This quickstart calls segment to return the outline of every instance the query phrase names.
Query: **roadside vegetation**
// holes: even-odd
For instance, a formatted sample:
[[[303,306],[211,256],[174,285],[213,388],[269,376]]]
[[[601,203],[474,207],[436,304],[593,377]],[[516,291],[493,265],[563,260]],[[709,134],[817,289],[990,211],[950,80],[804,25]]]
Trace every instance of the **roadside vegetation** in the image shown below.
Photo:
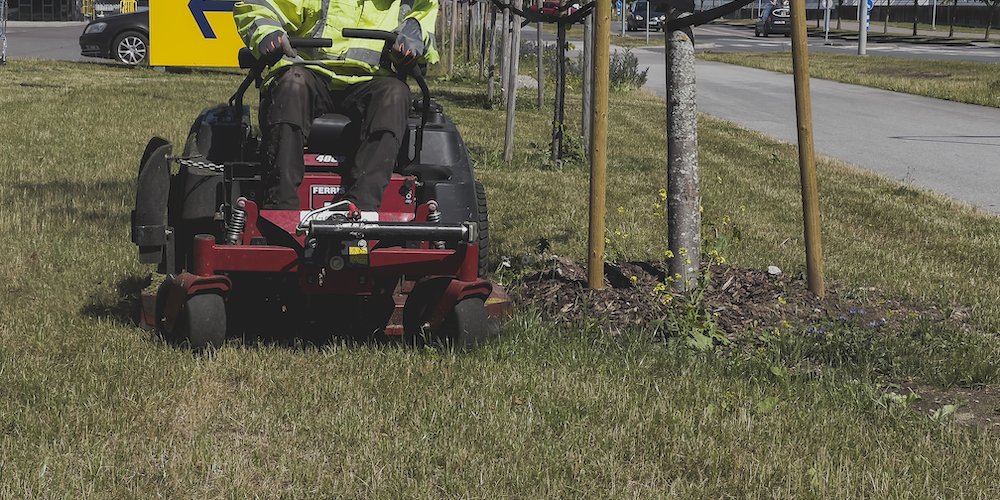
[[[1000,78],[997,65],[977,62],[916,60],[875,56],[862,57],[816,53],[810,53],[809,58],[811,77],[960,102],[1000,108]],[[787,52],[763,53],[715,53],[706,51],[696,54],[700,59],[744,66],[791,74],[792,70],[791,55]]]
[[[522,303],[497,342],[470,354],[345,343],[268,345],[233,340],[218,352],[198,357],[138,330],[130,321],[135,296],[151,269],[138,264],[127,235],[134,177],[144,144],[154,134],[180,144],[200,109],[226,100],[240,79],[238,72],[167,73],[109,65],[12,61],[0,69],[0,201],[0,262],[0,497],[72,496],[625,497],[997,496],[1000,448],[989,414],[966,426],[962,411],[973,396],[985,402],[1000,377],[998,362],[1000,221],[989,215],[821,158],[819,175],[827,276],[844,294],[888,297],[944,312],[941,320],[916,314],[891,332],[858,326],[794,323],[766,329],[750,327],[725,343],[697,350],[646,325],[608,325],[586,319],[554,322],[539,307]],[[560,165],[547,161],[551,111],[526,97],[518,103],[517,152],[509,165],[501,160],[503,112],[483,109],[483,87],[469,66],[432,82],[432,88],[464,134],[489,195],[496,278],[514,286],[522,276],[502,263],[542,253],[579,262],[586,255],[587,171],[580,146]],[[804,270],[796,149],[718,120],[702,118],[700,132],[706,248],[731,265],[755,270],[777,265],[793,280]],[[664,184],[664,102],[644,92],[612,93],[608,182],[608,258],[617,262],[662,260],[665,244],[661,191]],[[579,130],[579,93],[571,88],[568,131]],[[957,386],[983,388],[959,399],[949,391]],[[711,318],[677,322],[693,329]]]

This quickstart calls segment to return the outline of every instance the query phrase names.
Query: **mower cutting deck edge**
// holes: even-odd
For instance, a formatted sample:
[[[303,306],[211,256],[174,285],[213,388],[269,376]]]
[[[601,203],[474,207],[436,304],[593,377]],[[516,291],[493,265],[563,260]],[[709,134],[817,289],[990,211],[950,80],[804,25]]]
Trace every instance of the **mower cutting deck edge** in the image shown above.
[[[421,88],[421,98],[415,101],[396,167],[377,212],[360,212],[350,203],[333,201],[343,191],[340,173],[357,142],[356,127],[346,115],[326,114],[313,121],[304,157],[307,172],[299,189],[300,210],[266,210],[260,205],[264,189],[259,137],[252,128],[249,107],[243,104],[243,95],[252,83],[259,85],[263,68],[243,49],[240,65],[252,70],[228,103],[204,110],[192,126],[182,155],[174,156],[170,142],[156,137],[148,143],[140,165],[135,209],[132,216],[132,240],[139,248],[140,262],[157,264],[166,278],[156,291],[142,296],[140,324],[158,329],[166,338],[200,348],[222,345],[227,335],[240,335],[264,328],[312,325],[353,337],[401,336],[408,342],[472,347],[495,335],[499,321],[511,315],[511,302],[501,288],[483,278],[489,243],[489,228],[485,189],[475,179],[469,154],[455,126],[432,99],[419,67],[409,74]],[[389,40],[395,33],[344,29],[344,36]],[[292,39],[293,47],[330,47],[330,39]]]

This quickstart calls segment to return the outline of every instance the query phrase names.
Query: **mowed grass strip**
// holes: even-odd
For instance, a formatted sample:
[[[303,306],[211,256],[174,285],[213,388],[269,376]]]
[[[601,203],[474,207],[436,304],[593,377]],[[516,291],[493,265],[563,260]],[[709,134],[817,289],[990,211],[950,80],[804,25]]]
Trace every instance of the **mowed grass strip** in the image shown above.
[[[817,53],[809,53],[809,64],[811,77],[960,102],[1000,108],[1000,66],[994,64],[963,61],[939,61],[906,59],[878,56],[863,57]],[[738,65],[790,74],[792,70],[791,54],[787,52],[761,53],[718,53],[705,51],[697,54],[700,59]]]
[[[820,496],[996,496],[998,447],[994,436],[882,404],[878,375],[866,364],[793,370],[779,378],[772,366],[803,364],[764,344],[755,355],[696,354],[631,332],[615,337],[576,325],[552,325],[522,308],[497,343],[470,354],[334,344],[291,348],[242,344],[237,339],[212,356],[195,356],[151,338],[129,323],[127,294],[146,273],[127,237],[138,157],[150,135],[163,135],[179,146],[199,109],[226,100],[241,77],[234,73],[175,74],[100,65],[12,61],[0,70],[0,234],[0,405],[0,497],[79,496],[621,497]],[[981,329],[996,328],[997,219],[829,161],[820,163],[828,274],[854,287],[876,286],[903,297],[970,305]],[[525,106],[519,113],[517,155],[510,165],[499,160],[503,114],[478,108],[483,88],[458,79],[434,84],[480,165],[478,174],[489,190],[496,256],[530,253],[539,237],[548,239],[554,252],[576,258],[585,256],[587,173],[581,162],[553,166],[545,161],[550,124],[548,111]],[[803,270],[795,149],[715,120],[703,119],[701,129],[705,221],[736,225],[744,235],[725,252],[733,263],[752,266],[778,265],[791,274]],[[663,101],[639,93],[613,95],[609,176],[609,246],[613,259],[656,259],[662,257],[664,224],[658,191],[663,185]],[[567,112],[575,131],[578,110]],[[979,362],[996,354],[977,352]]]

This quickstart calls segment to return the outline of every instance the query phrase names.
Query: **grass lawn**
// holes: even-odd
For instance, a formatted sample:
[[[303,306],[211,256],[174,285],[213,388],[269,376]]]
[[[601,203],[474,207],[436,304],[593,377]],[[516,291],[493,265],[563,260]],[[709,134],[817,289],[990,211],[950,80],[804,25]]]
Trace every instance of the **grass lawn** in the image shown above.
[[[955,61],[924,61],[875,56],[864,57],[811,53],[809,57],[810,73],[812,77],[961,102],[1000,108],[1000,77],[998,73],[999,66],[995,64]],[[704,60],[728,63],[786,73],[792,73],[791,55],[787,52],[765,53],[723,53],[701,52],[697,56]]]
[[[497,342],[471,354],[345,344],[277,346],[231,342],[213,355],[196,356],[150,337],[129,323],[125,290],[151,271],[137,263],[127,230],[138,159],[149,136],[160,135],[180,144],[199,109],[227,99],[241,76],[224,72],[177,74],[94,64],[12,61],[0,68],[0,234],[0,419],[0,497],[70,496],[149,497],[571,497],[996,497],[1000,442],[990,429],[965,426],[938,401],[928,400],[935,414],[910,409],[902,384],[992,386],[1000,382],[996,341],[1000,222],[996,218],[828,160],[818,162],[828,277],[859,294],[874,286],[895,297],[939,305],[969,316],[962,332],[915,318],[912,328],[891,336],[865,330],[837,330],[821,342],[795,329],[750,333],[746,342],[718,352],[695,352],[639,329],[612,335],[590,325],[545,323],[531,308],[520,308]],[[489,194],[495,255],[521,255],[545,237],[557,254],[579,259],[585,255],[587,174],[581,161],[554,166],[545,161],[550,112],[519,104],[518,151],[510,165],[501,161],[503,113],[481,109],[483,85],[462,75],[431,84],[463,132]],[[731,263],[758,268],[773,264],[794,275],[804,270],[795,148],[707,117],[699,126],[705,222],[740,230],[724,251]],[[650,94],[612,95],[608,198],[611,259],[656,260],[666,247],[658,191],[663,185],[664,103]],[[571,108],[569,130],[577,130],[578,108]]]

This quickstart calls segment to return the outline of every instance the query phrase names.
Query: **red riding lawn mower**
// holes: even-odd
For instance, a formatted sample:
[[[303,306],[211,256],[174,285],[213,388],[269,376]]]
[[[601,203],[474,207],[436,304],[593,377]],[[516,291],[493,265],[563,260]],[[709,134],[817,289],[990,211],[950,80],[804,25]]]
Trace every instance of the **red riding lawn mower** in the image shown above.
[[[140,315],[142,325],[157,328],[166,339],[198,349],[221,346],[227,336],[270,335],[285,331],[300,337],[305,330],[365,339],[400,336],[408,343],[449,345],[461,348],[473,347],[494,335],[499,321],[510,314],[511,303],[502,289],[483,278],[489,243],[489,227],[485,191],[475,179],[469,153],[454,124],[433,100],[419,66],[409,73],[420,87],[422,97],[414,102],[397,164],[378,212],[359,213],[345,202],[332,202],[342,192],[340,171],[350,160],[357,141],[357,126],[345,115],[326,114],[314,120],[304,153],[306,173],[299,190],[300,210],[267,210],[260,205],[263,192],[260,141],[243,98],[251,83],[260,86],[263,68],[245,48],[240,55],[241,67],[252,69],[228,103],[204,110],[194,123],[181,156],[173,156],[170,142],[154,137],[145,148],[139,171],[135,209],[132,215],[132,236],[142,263],[156,263],[166,278],[155,293],[144,293]],[[396,35],[385,31],[343,29],[343,36],[393,41]],[[294,48],[331,47],[330,39],[291,39]]]

